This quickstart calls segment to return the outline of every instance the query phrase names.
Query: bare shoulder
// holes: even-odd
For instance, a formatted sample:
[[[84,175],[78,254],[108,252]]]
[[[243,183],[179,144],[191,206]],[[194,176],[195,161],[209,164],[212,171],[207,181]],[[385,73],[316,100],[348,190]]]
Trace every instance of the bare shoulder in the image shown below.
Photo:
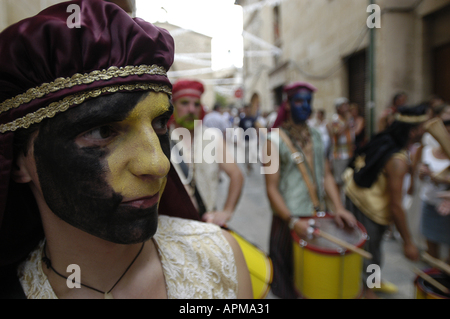
[[[402,157],[393,155],[388,161],[385,166],[386,173],[391,176],[402,176],[409,172],[409,166],[408,162]]]

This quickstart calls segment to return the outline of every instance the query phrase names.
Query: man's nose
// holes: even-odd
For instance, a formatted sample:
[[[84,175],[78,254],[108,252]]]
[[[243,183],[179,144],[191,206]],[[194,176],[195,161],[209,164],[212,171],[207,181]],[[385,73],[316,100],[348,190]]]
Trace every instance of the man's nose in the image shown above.
[[[149,178],[162,178],[168,174],[170,167],[170,163],[163,151],[161,147],[159,138],[152,128],[145,128],[137,134],[134,143],[134,150],[130,151],[134,153],[130,161],[129,168],[134,175]]]
[[[188,108],[189,113],[194,114],[196,110],[196,104],[194,103],[189,103]]]

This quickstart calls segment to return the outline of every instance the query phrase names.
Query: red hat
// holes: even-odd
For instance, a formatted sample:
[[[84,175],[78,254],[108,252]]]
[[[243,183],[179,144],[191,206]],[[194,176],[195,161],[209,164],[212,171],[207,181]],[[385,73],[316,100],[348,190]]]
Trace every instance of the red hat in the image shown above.
[[[190,96],[198,98],[202,98],[201,97],[204,92],[204,87],[202,83],[196,80],[179,80],[173,85],[172,94],[172,100],[175,101],[180,98],[184,96]]]
[[[13,163],[13,144],[15,131],[41,121],[98,96],[118,92],[150,90],[171,94],[171,84],[167,76],[167,72],[172,64],[174,56],[174,42],[168,31],[157,27],[139,18],[132,19],[126,12],[116,5],[107,1],[87,0],[77,0],[57,4],[30,18],[21,21],[4,30],[0,35],[0,265],[16,262],[27,255],[42,235],[39,212],[28,186],[24,184],[20,185],[10,182],[10,176]],[[69,28],[67,24],[68,17],[72,14],[66,10],[73,3],[80,8],[80,28]],[[171,168],[166,188],[179,190],[184,189],[176,173]],[[160,205],[162,212],[167,201],[163,195]],[[186,202],[177,209],[185,210]],[[168,206],[177,204],[172,198]]]
[[[204,85],[200,82],[196,80],[179,80],[173,85],[172,92],[172,101],[174,102],[182,97],[189,96],[201,99],[201,97],[204,92]],[[201,121],[206,116],[206,112],[202,104],[201,108],[201,112],[199,118]],[[169,126],[174,120],[173,114],[168,124]]]

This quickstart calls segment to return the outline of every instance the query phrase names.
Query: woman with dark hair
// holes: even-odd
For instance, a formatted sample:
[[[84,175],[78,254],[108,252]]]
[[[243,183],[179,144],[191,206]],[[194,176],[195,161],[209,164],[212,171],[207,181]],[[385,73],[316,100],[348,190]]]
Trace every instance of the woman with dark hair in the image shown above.
[[[349,167],[344,173],[346,202],[346,206],[365,227],[370,238],[367,249],[374,256],[370,263],[380,265],[382,261],[381,243],[385,230],[394,222],[404,242],[404,255],[411,260],[418,260],[419,256],[418,250],[411,237],[408,227],[405,213],[402,204],[403,179],[410,170],[410,162],[408,147],[413,144],[420,141],[424,132],[423,124],[428,118],[426,105],[420,105],[415,107],[404,107],[400,108],[395,120],[389,128],[378,134],[367,144],[357,151]],[[392,292],[396,290],[395,286],[386,282],[382,282],[381,289],[385,292]],[[376,297],[370,289],[366,291],[366,298]]]

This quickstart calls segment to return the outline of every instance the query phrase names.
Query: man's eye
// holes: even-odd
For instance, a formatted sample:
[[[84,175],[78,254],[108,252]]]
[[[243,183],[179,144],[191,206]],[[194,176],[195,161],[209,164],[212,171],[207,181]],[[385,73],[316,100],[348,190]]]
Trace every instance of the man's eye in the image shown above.
[[[168,130],[167,125],[169,119],[170,118],[166,116],[162,116],[157,118],[152,122],[152,126],[156,133],[156,134],[161,135],[165,134],[167,131]]]
[[[85,138],[96,139],[107,139],[113,136],[115,132],[111,126],[106,125],[94,129],[88,132],[83,135]]]

